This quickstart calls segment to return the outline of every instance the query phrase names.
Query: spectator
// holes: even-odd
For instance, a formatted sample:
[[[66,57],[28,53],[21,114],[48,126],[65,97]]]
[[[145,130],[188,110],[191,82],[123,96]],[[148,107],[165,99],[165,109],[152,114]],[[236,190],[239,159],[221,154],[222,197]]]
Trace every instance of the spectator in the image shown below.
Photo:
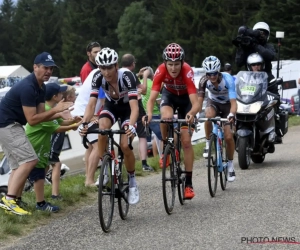
[[[224,68],[224,72],[225,72],[231,75],[234,81],[235,81],[236,78],[232,75],[232,67],[230,63],[225,63]]]
[[[100,157],[99,158],[98,145],[98,134],[88,134],[87,137],[89,144],[89,148],[85,152],[85,165],[86,175],[85,186],[93,186],[97,185],[97,181],[95,184],[94,176],[95,178],[95,173],[97,169]],[[82,85],[79,90],[79,93],[75,101],[74,110],[70,113],[74,116],[79,116],[83,117],[90,98],[90,94],[92,89],[92,80],[95,74],[100,74],[100,70],[98,68],[91,71],[91,72]],[[102,92],[98,95],[98,99],[96,106],[94,115],[94,119],[91,121],[91,125],[90,129],[98,128],[98,118],[97,113],[102,105],[104,104],[105,96],[101,87],[98,93]],[[101,100],[99,97],[101,94]]]
[[[51,141],[51,145],[49,158],[49,162],[52,167],[52,194],[51,198],[54,199],[60,199],[62,198],[59,193],[60,174],[61,172],[61,163],[59,157],[60,154],[62,149],[65,137],[65,132],[60,132],[62,133],[56,133],[52,134]],[[73,87],[68,85],[66,90],[63,94],[63,98],[65,101],[72,102],[74,103],[76,98],[76,92],[75,94],[76,89]],[[72,121],[76,120],[75,119],[80,120],[81,119],[77,117]]]
[[[0,104],[0,143],[4,152],[6,155],[10,166],[12,170],[8,184],[8,194],[2,198],[0,202],[0,207],[12,213],[19,215],[30,215],[30,213],[24,209],[24,204],[21,199],[22,192],[27,178],[31,171],[38,162],[38,158],[34,150],[25,133],[23,126],[27,122],[32,126],[42,122],[52,120],[60,117],[64,118],[66,114],[69,115],[69,112],[62,112],[72,106],[74,103],[60,101],[55,107],[45,112],[45,86],[44,82],[48,81],[52,74],[53,70],[56,65],[51,55],[47,51],[36,56],[33,66],[33,72],[22,80],[14,85],[3,98]]]
[[[87,61],[83,66],[80,73],[81,82],[84,83],[85,80],[88,76],[91,71],[97,68],[98,68],[95,61],[95,58],[97,54],[101,49],[101,47],[99,43],[97,42],[92,42],[88,44],[86,48],[86,52],[88,57]]]
[[[150,95],[153,83],[153,75],[154,77],[153,69],[150,67],[145,67],[141,69],[141,71],[136,75],[143,81],[143,85],[147,86],[146,94],[142,96],[142,102],[144,110],[146,109],[148,100],[149,100]],[[160,156],[161,156],[162,143],[162,137],[160,129],[160,124],[158,123],[150,123],[149,126],[150,130],[154,133],[157,138],[153,138],[156,143],[157,151],[158,151]],[[160,119],[160,114],[159,105],[155,105],[153,111],[153,119]],[[160,99],[160,94],[159,97]]]
[[[146,115],[142,102],[141,94],[146,94],[147,82],[146,82],[142,84],[140,83],[138,78],[135,79],[139,82],[139,85],[137,85],[138,93],[139,115],[137,122],[137,127],[136,131],[139,139],[139,148],[140,158],[142,162],[142,165],[143,171],[153,171],[153,168],[148,165],[147,162],[147,136],[142,121],[142,117]],[[134,56],[130,54],[124,54],[121,60],[121,66],[128,69],[133,72],[135,68],[135,65],[136,61]],[[145,68],[144,68],[140,70],[139,74],[145,70]]]
[[[96,65],[95,58],[97,54],[101,49],[100,43],[96,42],[91,42],[86,46],[86,51],[88,58],[87,62],[83,65],[80,74],[81,81],[83,85],[86,81],[86,80],[89,75],[93,70],[98,69],[98,66]],[[100,163],[99,158],[96,161],[96,151],[95,147],[97,147],[97,139],[92,139],[93,145],[92,147],[91,143],[88,143],[88,149],[86,149],[84,158],[85,160],[85,169],[87,178],[85,184],[89,186],[94,184],[94,177],[93,170],[89,176],[89,169],[96,169],[97,168]],[[91,88],[91,77],[89,82],[88,80],[89,88],[80,89],[80,96],[75,103],[75,106],[77,110],[73,112],[83,117],[85,108],[88,102]],[[96,111],[99,111],[101,107],[104,103],[105,97],[102,87],[99,92],[97,105],[96,107]],[[89,137],[98,138],[98,136],[96,135],[89,134],[88,138]],[[101,102],[101,98],[102,100],[102,105]],[[99,119],[93,120],[95,121]],[[93,162],[97,161],[97,163]],[[96,168],[94,166],[96,164]]]
[[[36,202],[37,200],[36,209],[38,210],[52,212],[58,212],[59,207],[45,201],[44,194],[44,189],[45,169],[49,163],[49,156],[51,144],[51,136],[54,132],[59,133],[67,131],[71,129],[77,129],[78,125],[75,120],[71,120],[65,121],[62,119],[54,119],[56,120],[45,122],[39,123],[34,125],[26,124],[25,132],[39,159],[38,163],[35,166],[32,170],[29,175],[29,179],[34,182],[34,189],[36,196]],[[61,101],[63,96],[62,92],[65,92],[67,89],[67,85],[60,85],[56,83],[49,83],[46,85],[46,89],[45,100],[46,100],[45,109],[47,111],[53,108]]]

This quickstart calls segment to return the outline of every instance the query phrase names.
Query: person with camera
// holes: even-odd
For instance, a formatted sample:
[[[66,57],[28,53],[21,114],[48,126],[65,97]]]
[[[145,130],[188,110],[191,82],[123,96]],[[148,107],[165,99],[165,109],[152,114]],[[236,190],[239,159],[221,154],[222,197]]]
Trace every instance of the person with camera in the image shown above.
[[[275,77],[272,74],[272,66],[271,62],[275,59],[276,52],[274,46],[268,42],[270,35],[270,29],[268,24],[264,22],[259,22],[254,25],[253,29],[243,26],[239,27],[238,36],[233,40],[233,44],[238,47],[236,55],[235,61],[238,67],[244,66],[247,70],[247,59],[250,54],[255,53],[260,54],[264,61],[265,66],[263,70],[268,74],[269,81]]]

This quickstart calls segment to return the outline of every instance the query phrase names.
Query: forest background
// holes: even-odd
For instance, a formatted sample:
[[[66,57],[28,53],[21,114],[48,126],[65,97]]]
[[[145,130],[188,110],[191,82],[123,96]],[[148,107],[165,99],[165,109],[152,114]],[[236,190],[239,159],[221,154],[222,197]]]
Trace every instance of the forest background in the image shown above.
[[[44,51],[50,52],[59,68],[52,74],[61,77],[78,76],[81,68],[87,59],[85,50],[88,43],[92,41],[98,41],[102,47],[109,47],[115,49],[120,57],[125,53],[131,53],[137,58],[137,69],[147,65],[156,68],[162,61],[162,52],[165,46],[171,42],[179,43],[184,49],[186,54],[186,61],[192,66],[200,67],[203,60],[206,56],[213,55],[219,57],[223,66],[226,61],[232,64],[236,73],[238,69],[234,63],[236,48],[232,43],[232,39],[236,37],[238,28],[243,24],[251,28],[257,21],[264,21],[270,25],[271,31],[269,42],[277,46],[276,31],[285,31],[285,37],[282,41],[280,52],[280,59],[300,59],[300,1],[294,0],[171,0],[142,0],[138,1],[120,0],[29,0],[2,0],[0,7],[0,65],[21,65],[32,72],[34,56]]]

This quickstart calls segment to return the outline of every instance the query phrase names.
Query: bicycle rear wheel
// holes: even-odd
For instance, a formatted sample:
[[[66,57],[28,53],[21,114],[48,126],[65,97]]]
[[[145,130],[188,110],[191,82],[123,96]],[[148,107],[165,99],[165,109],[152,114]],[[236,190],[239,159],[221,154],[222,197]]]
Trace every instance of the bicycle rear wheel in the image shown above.
[[[117,178],[119,178],[119,189],[118,204],[119,214],[122,220],[126,220],[129,209],[128,197],[129,191],[129,176],[127,172],[127,170],[124,163],[124,160],[123,160],[119,163],[119,167],[121,171],[121,175]]]
[[[213,134],[210,136],[210,140],[208,154],[208,159],[207,157],[208,162],[207,166],[208,172],[208,182],[209,192],[212,197],[215,197],[216,192],[217,188],[218,176],[217,157],[217,151],[216,138],[217,138],[215,134]]]
[[[222,190],[225,190],[226,188],[227,183],[228,163],[228,159],[226,149],[226,143],[224,139],[222,141],[222,156],[223,170],[224,171],[220,172],[220,183]]]
[[[171,145],[167,145],[164,151],[163,167],[162,172],[162,181],[163,197],[165,209],[168,214],[171,214],[173,210],[175,201],[175,197],[176,185],[177,176],[175,172],[175,158],[174,151],[171,147]],[[169,162],[169,165],[167,165],[167,162]]]
[[[112,175],[112,160],[110,155],[105,155],[103,159],[100,174],[98,193],[98,204],[99,216],[101,227],[104,232],[108,232],[110,228],[112,221],[114,210],[115,187],[114,175]]]

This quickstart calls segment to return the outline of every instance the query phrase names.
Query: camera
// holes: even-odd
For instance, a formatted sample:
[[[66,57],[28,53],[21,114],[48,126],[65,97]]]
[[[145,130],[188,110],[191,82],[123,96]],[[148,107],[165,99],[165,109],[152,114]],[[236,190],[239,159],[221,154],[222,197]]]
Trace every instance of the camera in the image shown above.
[[[246,47],[250,47],[257,43],[260,36],[260,34],[259,30],[253,30],[245,26],[241,26],[238,30],[238,35],[234,40],[233,38],[232,43],[237,47],[241,47],[239,46]]]

